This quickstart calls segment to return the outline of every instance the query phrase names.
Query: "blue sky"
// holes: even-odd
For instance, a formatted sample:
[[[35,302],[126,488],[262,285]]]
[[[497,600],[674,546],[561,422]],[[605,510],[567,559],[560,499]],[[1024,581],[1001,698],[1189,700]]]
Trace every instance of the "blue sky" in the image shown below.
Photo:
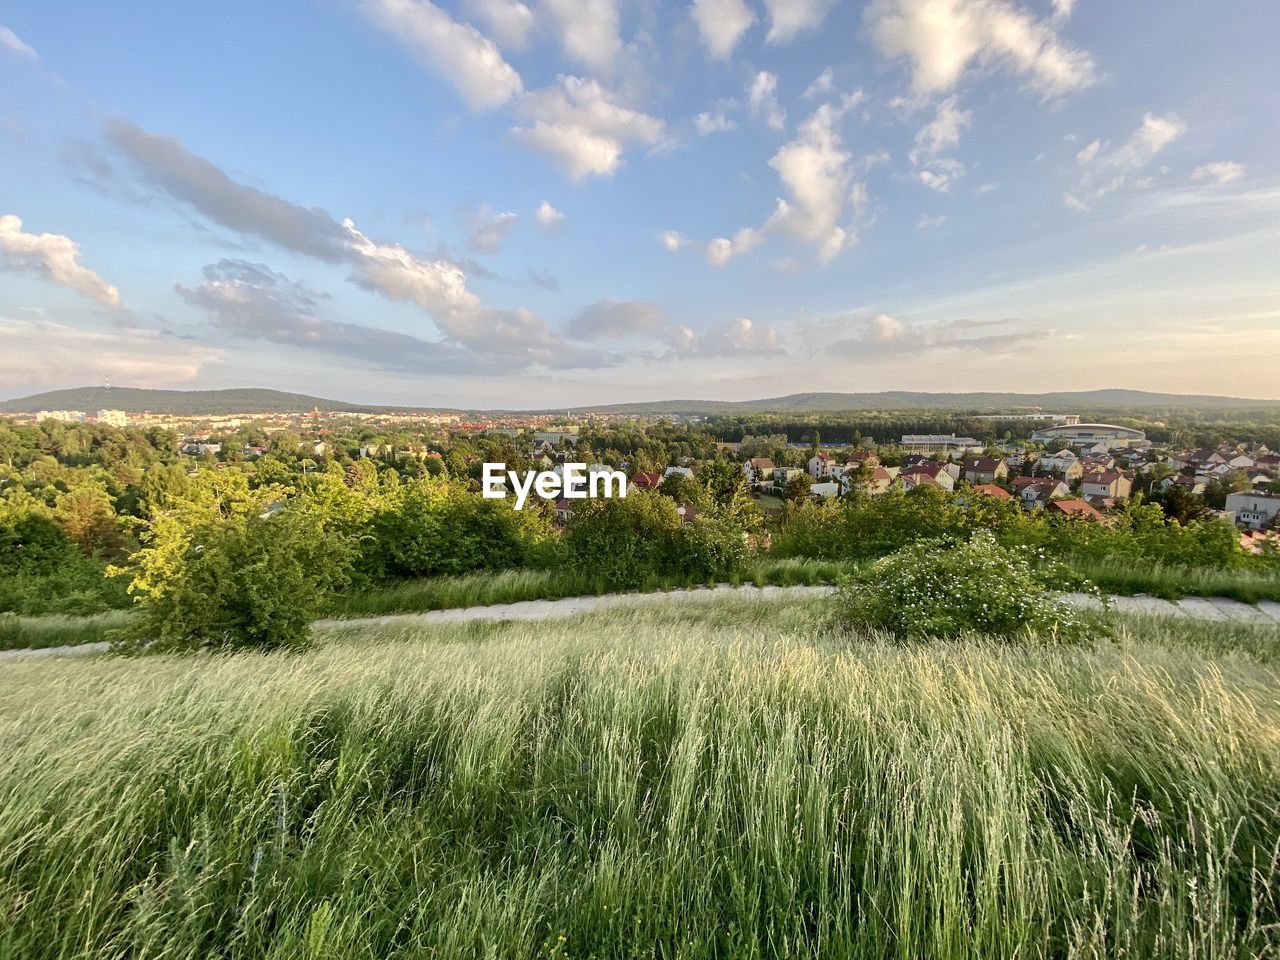
[[[15,0],[0,13],[0,396],[91,383],[175,387],[269,386],[352,400],[519,407],[680,397],[743,399],[814,390],[1051,390],[1120,387],[1280,398],[1280,88],[1273,63],[1280,7],[1269,0],[1230,3],[1075,0],[699,0],[693,4],[596,0],[290,0],[198,6],[129,0],[100,4]]]

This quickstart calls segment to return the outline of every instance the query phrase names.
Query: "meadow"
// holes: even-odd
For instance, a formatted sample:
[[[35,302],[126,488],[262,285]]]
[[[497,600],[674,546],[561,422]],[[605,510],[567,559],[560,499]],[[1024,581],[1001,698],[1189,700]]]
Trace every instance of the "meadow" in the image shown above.
[[[734,599],[613,610],[566,621],[431,628],[333,628],[305,653],[11,661],[0,669],[0,957],[455,957],[740,958],[1265,957],[1280,954],[1280,630],[1157,620],[1122,621],[1115,640],[1075,647],[1009,646],[976,639],[906,646],[830,628],[826,605]]]

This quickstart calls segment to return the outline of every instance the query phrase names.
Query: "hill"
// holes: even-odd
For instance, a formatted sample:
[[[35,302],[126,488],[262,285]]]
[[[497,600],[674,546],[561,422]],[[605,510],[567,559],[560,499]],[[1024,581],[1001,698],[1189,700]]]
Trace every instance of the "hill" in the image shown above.
[[[900,391],[853,393],[803,393],[749,401],[679,400],[584,405],[567,409],[576,414],[727,416],[760,413],[856,412],[870,410],[928,410],[974,413],[1010,413],[1042,410],[1052,413],[1219,411],[1233,410],[1280,411],[1280,400],[1156,393],[1122,389],[1032,394],[987,392],[939,393]],[[137,413],[145,410],[195,416],[202,415],[260,412],[303,413],[317,408],[327,412],[424,412],[456,409],[385,404],[360,404],[267,389],[165,390],[97,386],[58,390],[0,402],[0,414],[60,409],[94,411],[103,407]],[[535,410],[512,408],[477,411],[493,414],[528,412],[567,412],[564,407]]]

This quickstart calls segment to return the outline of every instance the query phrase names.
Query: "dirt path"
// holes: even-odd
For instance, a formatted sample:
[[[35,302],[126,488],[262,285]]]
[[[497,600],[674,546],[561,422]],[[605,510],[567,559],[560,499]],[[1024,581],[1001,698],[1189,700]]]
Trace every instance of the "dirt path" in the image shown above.
[[[505,604],[348,619],[328,619],[315,622],[316,630],[329,631],[354,627],[398,625],[411,626],[482,621],[533,621],[564,618],[587,612],[609,608],[663,603],[668,601],[699,602],[719,598],[730,590],[757,599],[798,599],[826,597],[834,589],[826,586],[759,587],[749,586],[735,588],[726,583],[716,587],[643,594],[619,594],[517,602]],[[1119,612],[1195,618],[1210,621],[1280,625],[1280,602],[1262,601],[1256,606],[1232,599],[1188,597],[1178,601],[1169,601],[1147,596],[1112,597],[1112,608]],[[0,659],[39,656],[67,656],[100,653],[108,647],[104,642],[83,645],[0,652]],[[1099,602],[1085,594],[1067,594],[1065,599],[1080,606],[1098,608]]]

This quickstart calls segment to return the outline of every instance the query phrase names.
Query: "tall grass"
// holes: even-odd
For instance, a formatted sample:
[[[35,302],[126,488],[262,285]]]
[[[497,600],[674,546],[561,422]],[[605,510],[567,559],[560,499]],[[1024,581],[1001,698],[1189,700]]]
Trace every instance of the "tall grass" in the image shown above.
[[[520,601],[560,599],[564,597],[598,595],[613,592],[609,584],[589,571],[516,569],[504,571],[475,573],[457,577],[441,577],[402,581],[357,590],[334,598],[331,609],[336,616],[355,617],[511,603]],[[729,580],[735,585],[747,584],[787,586],[829,584],[855,568],[849,563],[804,559],[759,560]],[[644,591],[659,591],[703,585],[699,580],[654,577],[643,584]]]
[[[105,641],[109,632],[123,627],[129,620],[129,611],[116,610],[85,616],[52,615],[40,616],[20,616],[10,613],[0,613],[0,650],[58,647]]]
[[[1119,643],[1080,648],[1003,648],[976,641],[902,647],[867,638],[850,644],[825,631],[822,606],[722,600],[690,606],[656,605],[543,624],[471,625],[428,631],[338,629],[308,654],[9,663],[0,678],[0,955],[19,957],[427,957],[768,958],[1261,957],[1279,950],[1280,673],[1246,654],[1212,654],[1187,642],[1204,624],[1136,625]]]
[[[1185,596],[1228,597],[1251,603],[1266,600],[1280,601],[1280,574],[1261,571],[1180,567],[1156,563],[1113,560],[1086,561],[1071,560],[1067,562],[1069,569],[1093,582],[1106,592],[1127,595],[1143,593],[1167,599],[1177,599]]]

